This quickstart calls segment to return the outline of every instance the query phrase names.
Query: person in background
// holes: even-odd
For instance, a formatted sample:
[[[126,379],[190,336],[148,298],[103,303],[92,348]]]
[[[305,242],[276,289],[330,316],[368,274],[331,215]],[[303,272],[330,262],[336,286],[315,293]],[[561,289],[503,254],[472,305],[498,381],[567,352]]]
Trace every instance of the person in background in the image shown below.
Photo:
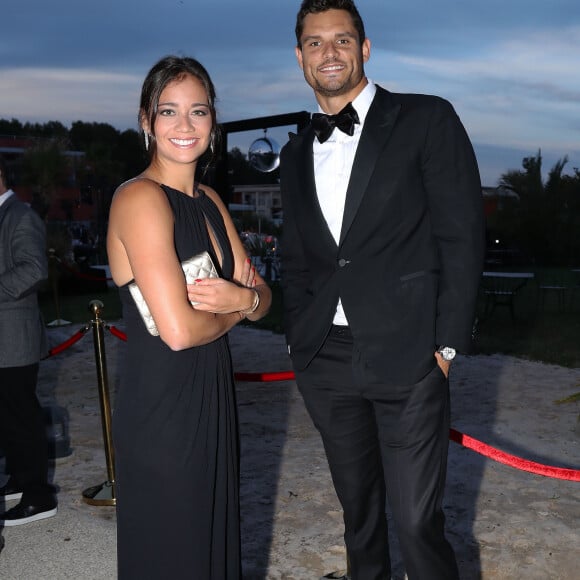
[[[120,291],[128,339],[128,348],[113,414],[113,435],[116,469],[118,576],[125,580],[161,580],[170,579],[238,580],[241,575],[239,513],[239,445],[233,370],[227,334],[241,319],[257,320],[267,314],[271,300],[270,289],[252,267],[228,211],[217,193],[195,177],[203,156],[219,150],[214,86],[205,68],[193,58],[169,56],[157,61],[144,80],[138,119],[151,160],[144,172],[120,186],[113,197],[109,220],[107,247],[112,276]],[[179,263],[203,251],[209,252],[221,276],[187,286]],[[157,325],[159,336],[149,334],[127,286],[135,280]]]
[[[296,58],[319,105],[310,125],[289,140],[281,152],[281,186],[284,223],[281,243],[284,328],[299,390],[323,442],[337,494],[343,508],[346,545],[352,580],[388,580],[391,576],[386,507],[391,510],[409,580],[457,580],[458,570],[454,553],[445,536],[442,502],[446,478],[449,429],[449,370],[456,352],[470,350],[476,300],[483,262],[484,226],[480,177],[471,143],[450,102],[435,96],[390,93],[367,78],[363,69],[372,52],[361,17],[352,0],[303,0],[296,19]]]
[[[17,504],[0,515],[0,526],[17,526],[54,516],[58,511],[54,487],[48,482],[49,454],[46,422],[36,391],[40,359],[47,354],[46,334],[38,303],[37,290],[48,274],[45,225],[37,213],[19,199],[10,187],[8,169],[4,160],[0,157],[0,447],[4,452],[9,479],[0,489],[0,497],[5,501],[20,500]]]

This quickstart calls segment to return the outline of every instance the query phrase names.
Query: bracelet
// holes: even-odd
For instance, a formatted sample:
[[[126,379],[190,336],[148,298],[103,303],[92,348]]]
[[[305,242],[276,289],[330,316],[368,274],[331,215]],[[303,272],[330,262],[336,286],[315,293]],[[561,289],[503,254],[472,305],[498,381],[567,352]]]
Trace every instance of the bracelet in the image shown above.
[[[254,298],[253,302],[250,308],[246,310],[242,310],[239,312],[245,315],[246,315],[254,313],[258,308],[260,304],[260,296],[259,292],[255,289],[252,289],[255,295]]]

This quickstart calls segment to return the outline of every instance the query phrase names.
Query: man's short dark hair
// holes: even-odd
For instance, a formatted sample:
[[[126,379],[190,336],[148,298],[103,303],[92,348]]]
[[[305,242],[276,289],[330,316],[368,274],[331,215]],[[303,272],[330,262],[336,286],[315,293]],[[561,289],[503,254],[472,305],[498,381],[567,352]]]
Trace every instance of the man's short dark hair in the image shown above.
[[[315,14],[327,11],[332,9],[339,10],[344,10],[350,14],[355,28],[359,37],[359,43],[362,44],[366,38],[363,21],[353,1],[351,0],[303,0],[297,16],[295,32],[297,41],[298,48],[301,48],[301,39],[303,31],[304,19],[308,14]]]

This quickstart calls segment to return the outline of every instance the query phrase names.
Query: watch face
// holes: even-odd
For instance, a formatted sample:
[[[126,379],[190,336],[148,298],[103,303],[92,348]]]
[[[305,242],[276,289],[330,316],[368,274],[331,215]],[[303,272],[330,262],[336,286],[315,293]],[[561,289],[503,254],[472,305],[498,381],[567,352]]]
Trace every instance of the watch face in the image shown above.
[[[443,359],[447,361],[450,361],[454,359],[456,354],[456,350],[450,347],[444,347],[439,350],[439,351]]]

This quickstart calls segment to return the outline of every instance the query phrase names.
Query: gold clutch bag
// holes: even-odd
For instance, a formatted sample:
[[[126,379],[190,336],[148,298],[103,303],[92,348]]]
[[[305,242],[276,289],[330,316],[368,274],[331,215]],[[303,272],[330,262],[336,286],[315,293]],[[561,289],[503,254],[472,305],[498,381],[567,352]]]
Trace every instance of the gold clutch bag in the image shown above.
[[[182,262],[181,264],[184,274],[186,283],[191,285],[196,279],[209,278],[215,278],[219,277],[212,260],[208,252],[205,251]],[[160,336],[155,322],[147,304],[140,290],[135,282],[128,285],[128,288],[134,300],[145,325],[150,334],[154,336]],[[192,306],[198,302],[191,302]]]

